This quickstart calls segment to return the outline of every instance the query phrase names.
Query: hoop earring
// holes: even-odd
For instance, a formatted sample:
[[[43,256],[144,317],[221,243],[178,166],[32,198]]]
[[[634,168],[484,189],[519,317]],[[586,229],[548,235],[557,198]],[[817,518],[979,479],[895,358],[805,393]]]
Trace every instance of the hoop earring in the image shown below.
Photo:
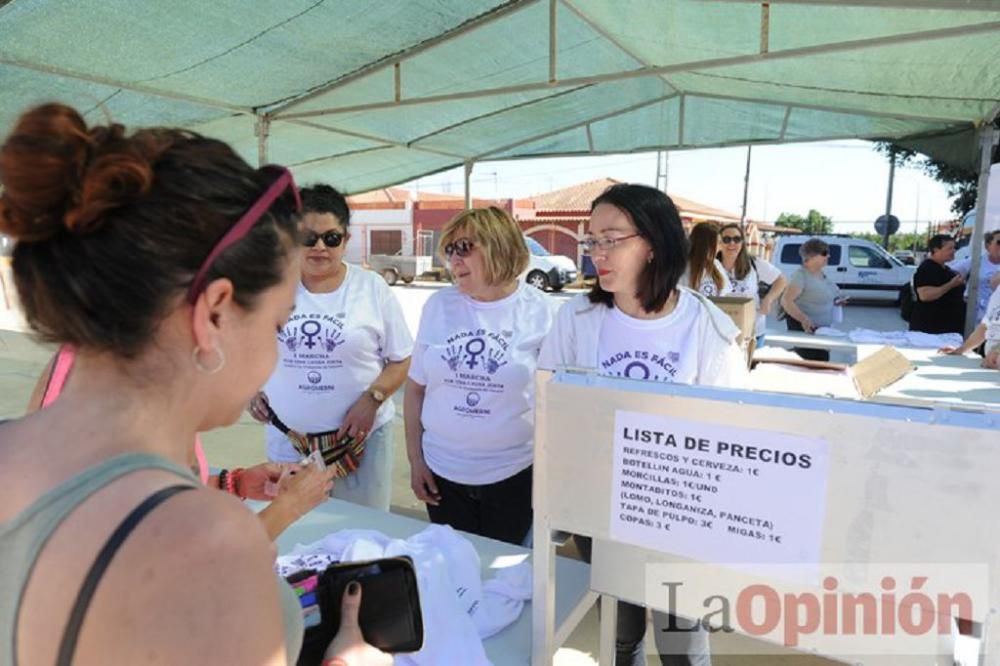
[[[199,359],[199,354],[202,350],[196,345],[192,352],[192,361],[196,368],[201,372],[209,375],[213,375],[219,372],[225,367],[226,361],[225,355],[221,347],[216,349],[219,361],[216,367],[209,369],[202,365]]]

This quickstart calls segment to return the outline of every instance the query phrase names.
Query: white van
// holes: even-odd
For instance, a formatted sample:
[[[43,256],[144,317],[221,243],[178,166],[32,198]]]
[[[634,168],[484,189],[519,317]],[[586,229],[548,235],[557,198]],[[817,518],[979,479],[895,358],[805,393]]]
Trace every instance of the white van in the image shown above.
[[[908,285],[915,271],[915,266],[905,264],[879,246],[867,240],[836,235],[811,236],[803,234],[777,237],[773,258],[773,262],[787,278],[801,266],[800,248],[803,242],[811,238],[819,238],[828,244],[830,249],[829,261],[825,271],[827,277],[835,281],[844,295],[853,299],[898,302],[902,289]]]
[[[551,289],[559,292],[565,286],[575,281],[577,277],[577,266],[573,260],[563,255],[553,255],[534,239],[525,236],[525,241],[529,250],[530,257],[529,266],[523,277],[531,285],[542,290]]]

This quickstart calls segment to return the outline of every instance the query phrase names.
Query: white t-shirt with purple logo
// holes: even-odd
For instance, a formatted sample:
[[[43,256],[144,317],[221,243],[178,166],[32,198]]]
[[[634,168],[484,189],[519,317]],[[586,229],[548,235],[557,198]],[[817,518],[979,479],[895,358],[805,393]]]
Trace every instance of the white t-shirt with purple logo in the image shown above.
[[[781,271],[767,260],[760,258],[754,258],[750,270],[742,280],[736,278],[734,273],[726,271],[726,275],[731,285],[731,292],[727,295],[753,298],[757,311],[761,310],[758,286],[760,282],[771,285],[782,275]],[[758,314],[755,323],[755,337],[765,334],[766,324],[766,314]]]
[[[720,261],[716,259],[714,265],[721,275],[723,284],[720,290],[712,278],[711,274],[707,271],[703,274],[701,280],[697,286],[692,288],[707,297],[724,296],[731,295],[732,287],[726,271]],[[690,283],[690,263],[678,283],[687,287]]]
[[[329,293],[312,293],[300,284],[297,293],[295,310],[278,336],[279,355],[275,370],[264,387],[272,409],[288,427],[303,433],[327,432],[339,428],[348,410],[374,382],[389,361],[403,361],[412,354],[413,342],[398,301],[382,278],[373,272],[348,264],[345,279],[338,289]],[[265,431],[269,459],[282,462],[296,461],[301,457],[278,429],[269,425]],[[378,410],[373,430],[391,421],[395,412],[392,400],[386,400]]]
[[[475,301],[451,286],[440,290],[428,299],[422,313],[408,377],[426,387],[421,418],[424,430],[422,442],[424,459],[433,472],[456,483],[483,485],[505,480],[533,464],[534,378],[539,350],[555,316],[550,297],[522,282],[514,293],[496,302]]]
[[[700,337],[698,333],[699,309],[694,299],[681,297],[672,313],[656,319],[637,319],[626,314],[617,308],[611,308],[601,325],[598,341],[598,372],[603,375],[643,380],[694,384],[697,376]]]

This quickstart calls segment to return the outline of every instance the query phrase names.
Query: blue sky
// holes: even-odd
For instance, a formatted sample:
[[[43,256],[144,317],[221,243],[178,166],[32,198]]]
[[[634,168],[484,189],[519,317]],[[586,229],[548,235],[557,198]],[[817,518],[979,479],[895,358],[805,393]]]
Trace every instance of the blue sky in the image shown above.
[[[804,214],[812,207],[833,218],[837,232],[872,231],[873,220],[884,212],[889,163],[865,141],[828,142],[754,147],[752,154],[748,214],[751,218],[770,221],[783,212]],[[607,176],[625,181],[655,184],[656,153],[589,157],[556,158],[477,163],[472,176],[473,195],[483,197],[521,197]],[[669,157],[668,192],[738,213],[742,203],[746,147],[672,152]],[[902,231],[923,230],[929,221],[953,219],[945,187],[914,169],[897,169],[892,212],[902,220]],[[461,193],[463,176],[460,168],[404,184],[422,190]]]

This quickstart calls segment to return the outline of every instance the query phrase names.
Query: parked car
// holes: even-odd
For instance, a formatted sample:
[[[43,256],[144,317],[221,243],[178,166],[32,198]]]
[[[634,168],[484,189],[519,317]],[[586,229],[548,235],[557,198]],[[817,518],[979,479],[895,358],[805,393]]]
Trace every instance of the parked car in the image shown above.
[[[886,301],[896,303],[900,300],[903,288],[908,286],[915,271],[915,266],[906,265],[881,247],[867,240],[838,235],[815,236],[828,244],[830,249],[829,261],[825,271],[827,277],[834,280],[844,295],[853,299]],[[813,236],[803,235],[784,235],[777,238],[772,262],[788,277],[802,265],[799,250],[803,242]]]
[[[577,266],[573,260],[563,255],[553,255],[534,239],[526,236],[525,241],[529,249],[530,257],[529,266],[524,275],[524,279],[531,285],[542,290],[550,289],[554,291],[560,291],[568,284],[574,282],[577,277]]]
[[[893,256],[898,259],[904,264],[909,265],[916,265],[916,254],[911,250],[898,250],[893,252]]]
[[[368,264],[372,270],[380,274],[390,286],[395,285],[400,279],[406,284],[412,283],[415,278],[431,271],[433,256],[404,256],[398,255],[369,255]]]

